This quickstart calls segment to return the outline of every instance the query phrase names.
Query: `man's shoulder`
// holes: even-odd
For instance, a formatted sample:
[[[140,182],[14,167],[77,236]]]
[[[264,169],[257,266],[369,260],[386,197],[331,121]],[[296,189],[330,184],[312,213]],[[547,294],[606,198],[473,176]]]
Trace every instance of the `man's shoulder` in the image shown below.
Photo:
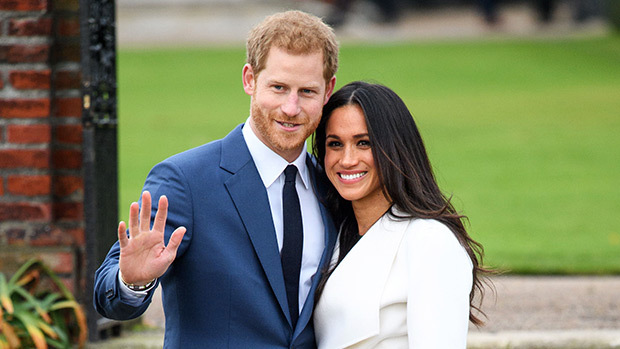
[[[179,166],[194,164],[198,161],[203,162],[201,163],[212,161],[219,159],[219,155],[221,151],[221,139],[220,139],[189,149],[171,156],[161,162],[164,163],[173,163]]]
[[[227,136],[221,139],[214,140],[205,144],[189,149],[171,156],[162,162],[172,162],[178,165],[190,165],[200,163],[203,167],[205,163],[214,162],[219,163],[221,157],[223,147],[229,146],[233,143],[239,142],[237,138],[241,135],[240,128],[239,126],[230,132]]]

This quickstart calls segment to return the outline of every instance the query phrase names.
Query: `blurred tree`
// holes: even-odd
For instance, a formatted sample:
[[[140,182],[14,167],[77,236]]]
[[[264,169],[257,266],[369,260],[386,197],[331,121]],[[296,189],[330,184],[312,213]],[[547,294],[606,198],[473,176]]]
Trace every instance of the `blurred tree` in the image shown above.
[[[607,16],[610,22],[614,29],[618,32],[620,32],[620,0],[607,0]]]

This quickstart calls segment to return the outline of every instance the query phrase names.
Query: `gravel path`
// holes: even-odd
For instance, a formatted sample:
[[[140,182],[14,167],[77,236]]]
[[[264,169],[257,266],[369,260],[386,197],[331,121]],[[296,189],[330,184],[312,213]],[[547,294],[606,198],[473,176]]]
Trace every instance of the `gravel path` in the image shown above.
[[[488,324],[480,330],[473,328],[472,331],[494,332],[501,331],[583,330],[596,329],[620,330],[620,277],[600,277],[582,276],[559,277],[539,276],[532,277],[510,276],[502,276],[493,278],[497,293],[495,297],[490,293],[485,299],[483,307],[488,317]]]
[[[560,349],[607,348],[620,348],[620,276],[595,277],[589,276],[503,276],[492,278],[496,291],[495,296],[489,292],[482,305],[488,317],[486,326],[479,329],[470,326],[468,349],[489,349],[508,348],[513,349],[556,348]]]

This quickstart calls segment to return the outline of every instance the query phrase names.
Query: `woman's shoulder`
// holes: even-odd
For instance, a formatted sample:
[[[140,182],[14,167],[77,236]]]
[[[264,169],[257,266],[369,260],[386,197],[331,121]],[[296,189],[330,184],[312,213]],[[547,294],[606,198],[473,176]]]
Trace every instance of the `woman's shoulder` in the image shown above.
[[[385,229],[400,231],[404,231],[406,239],[437,241],[454,240],[458,242],[455,235],[447,225],[435,219],[414,218],[394,205],[392,209],[385,213],[379,222],[381,222],[380,226]]]
[[[452,278],[455,280],[462,280],[464,285],[470,285],[471,271],[473,267],[472,261],[464,246],[460,243],[456,236],[447,225],[439,221],[432,219],[412,219],[408,226],[404,243],[401,247],[401,252],[407,259],[415,272],[419,274],[424,274],[430,271],[445,278]]]
[[[420,253],[428,253],[457,256],[458,255],[467,256],[465,249],[461,244],[452,230],[446,224],[434,219],[421,219],[413,218],[407,228],[407,232],[406,236],[410,250],[414,250]]]
[[[456,239],[455,235],[448,226],[438,220],[432,219],[411,218],[407,229],[409,234],[413,236],[418,238],[437,239]]]

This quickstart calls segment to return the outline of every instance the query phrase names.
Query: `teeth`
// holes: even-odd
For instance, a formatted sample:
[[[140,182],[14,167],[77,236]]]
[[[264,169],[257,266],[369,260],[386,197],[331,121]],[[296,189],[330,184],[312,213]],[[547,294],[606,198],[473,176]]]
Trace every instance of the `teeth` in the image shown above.
[[[283,126],[291,128],[296,126],[295,124],[291,123],[282,122],[282,124]]]
[[[361,173],[351,174],[339,174],[341,178],[345,179],[346,180],[351,180],[359,178],[366,174],[368,172],[359,172]]]

